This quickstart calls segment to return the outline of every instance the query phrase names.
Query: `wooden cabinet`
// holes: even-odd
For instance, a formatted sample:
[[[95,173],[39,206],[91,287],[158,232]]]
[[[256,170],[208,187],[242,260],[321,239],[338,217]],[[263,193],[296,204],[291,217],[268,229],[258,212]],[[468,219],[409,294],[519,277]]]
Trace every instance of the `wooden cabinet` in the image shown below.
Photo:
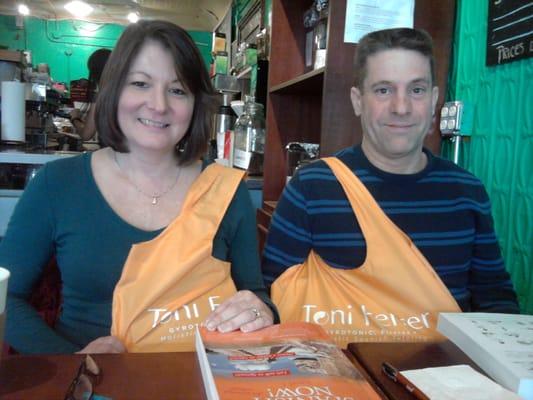
[[[263,207],[257,210],[257,221],[258,247],[260,254],[261,254],[264,247],[270,224],[271,218],[276,206],[276,202],[272,201],[263,201]]]
[[[361,140],[361,126],[353,111],[349,95],[353,80],[353,60],[356,50],[356,44],[343,42],[346,12],[346,0],[333,0],[329,2],[329,13],[327,27],[327,54],[325,67],[314,70],[305,66],[305,43],[307,30],[303,25],[303,14],[312,5],[312,0],[272,0],[271,46],[267,106],[267,127],[265,157],[263,201],[276,201],[282,192],[286,179],[286,144],[292,141],[298,141],[320,143],[322,156],[330,155]],[[452,38],[455,7],[455,0],[416,0],[415,13],[415,27],[427,30],[433,37],[435,44],[437,81],[441,91],[440,103],[444,98]],[[426,145],[436,153],[440,147],[440,135],[435,130],[428,138]]]

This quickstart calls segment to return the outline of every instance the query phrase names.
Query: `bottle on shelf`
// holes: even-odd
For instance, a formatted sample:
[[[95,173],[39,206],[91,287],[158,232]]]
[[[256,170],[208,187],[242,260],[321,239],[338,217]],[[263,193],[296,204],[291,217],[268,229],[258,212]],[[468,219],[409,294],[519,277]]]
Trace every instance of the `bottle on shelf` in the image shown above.
[[[263,164],[265,140],[265,123],[263,107],[260,103],[255,103],[255,96],[245,96],[244,111],[242,115],[240,115],[235,124],[234,133],[234,143],[233,166],[238,168],[247,170],[248,175],[262,175],[263,171]]]
[[[229,139],[228,137],[233,130],[236,118],[236,116],[230,105],[234,93],[225,92],[221,92],[222,99],[222,103],[219,107],[217,114],[215,114],[214,133],[211,138],[210,144],[210,158],[217,159],[223,159],[229,157],[225,152],[225,144]]]

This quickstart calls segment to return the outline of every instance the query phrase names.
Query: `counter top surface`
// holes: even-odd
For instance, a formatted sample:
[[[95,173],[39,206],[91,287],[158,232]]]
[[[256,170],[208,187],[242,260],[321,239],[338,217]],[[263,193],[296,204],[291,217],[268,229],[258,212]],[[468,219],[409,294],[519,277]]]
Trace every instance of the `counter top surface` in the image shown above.
[[[18,146],[8,145],[1,144],[0,147],[0,163],[38,164],[42,164],[60,158],[69,157],[80,154],[79,152],[67,151],[60,151],[33,147],[22,145]]]
[[[200,369],[195,352],[187,353],[144,353],[98,354],[92,356],[101,369],[102,373],[95,386],[95,393],[117,400],[126,399],[151,399],[202,400],[206,398],[204,392]],[[77,355],[19,355],[4,357],[0,364],[0,399],[62,399],[84,356]]]

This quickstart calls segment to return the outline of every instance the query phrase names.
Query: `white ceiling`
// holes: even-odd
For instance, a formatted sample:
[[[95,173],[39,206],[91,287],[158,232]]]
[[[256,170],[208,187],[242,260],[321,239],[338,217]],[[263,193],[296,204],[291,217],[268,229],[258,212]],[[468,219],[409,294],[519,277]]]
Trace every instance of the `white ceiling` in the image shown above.
[[[175,23],[188,30],[214,31],[226,14],[231,4],[231,0],[100,0],[94,1],[86,0],[94,9],[91,15],[83,20],[94,22],[102,22],[122,24],[128,24],[127,15],[130,11],[138,11],[143,19],[164,19]],[[18,4],[24,2],[30,9],[30,15],[45,19],[73,19],[72,15],[65,10],[64,5],[69,1],[49,0],[0,0],[0,14],[9,15],[16,15]]]

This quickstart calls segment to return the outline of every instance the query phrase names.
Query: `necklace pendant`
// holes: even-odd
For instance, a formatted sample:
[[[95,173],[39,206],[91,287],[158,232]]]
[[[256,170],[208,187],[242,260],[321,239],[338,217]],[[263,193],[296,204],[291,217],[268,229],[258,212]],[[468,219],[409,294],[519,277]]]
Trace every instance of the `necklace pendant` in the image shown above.
[[[157,205],[158,200],[157,197],[153,197],[152,200],[151,204],[153,205]]]

